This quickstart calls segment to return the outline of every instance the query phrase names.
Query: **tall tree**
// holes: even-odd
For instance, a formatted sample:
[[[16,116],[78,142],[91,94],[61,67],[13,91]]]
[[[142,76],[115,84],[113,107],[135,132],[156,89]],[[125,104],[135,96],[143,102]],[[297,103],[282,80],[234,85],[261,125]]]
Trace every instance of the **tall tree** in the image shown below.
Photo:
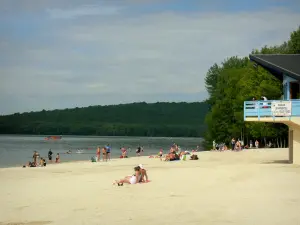
[[[288,41],[289,53],[294,54],[300,54],[300,25],[297,30],[293,31],[290,36],[290,40]]]

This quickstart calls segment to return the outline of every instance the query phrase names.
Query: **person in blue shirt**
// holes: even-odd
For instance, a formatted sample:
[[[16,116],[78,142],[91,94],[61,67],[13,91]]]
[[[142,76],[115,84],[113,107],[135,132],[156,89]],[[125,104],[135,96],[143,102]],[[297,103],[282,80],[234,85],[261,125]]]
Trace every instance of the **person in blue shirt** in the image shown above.
[[[110,159],[111,148],[109,144],[108,144],[104,147],[106,148],[107,158],[107,159],[111,160]]]

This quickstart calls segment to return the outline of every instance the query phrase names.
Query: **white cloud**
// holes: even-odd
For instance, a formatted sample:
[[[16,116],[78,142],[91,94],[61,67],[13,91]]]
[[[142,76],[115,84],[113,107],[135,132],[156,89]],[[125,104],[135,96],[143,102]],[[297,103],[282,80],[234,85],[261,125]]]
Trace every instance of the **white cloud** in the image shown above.
[[[71,19],[82,16],[90,16],[101,15],[105,16],[114,15],[118,14],[121,8],[119,7],[110,6],[102,5],[83,5],[83,6],[75,8],[67,9],[47,9],[47,12],[50,14],[51,18],[58,19]]]
[[[6,113],[16,110],[24,110],[48,108],[60,108],[93,104],[111,104],[134,101],[189,100],[200,100],[205,97],[204,76],[211,65],[233,55],[247,56],[253,48],[259,48],[266,44],[279,44],[288,39],[290,32],[298,27],[300,19],[300,14],[281,9],[274,9],[267,11],[247,13],[195,13],[191,14],[169,13],[160,13],[147,15],[131,16],[120,14],[109,20],[102,17],[100,12],[90,20],[77,20],[73,23],[64,23],[65,20],[53,20],[51,25],[56,29],[46,29],[42,30],[44,37],[49,38],[49,44],[34,37],[29,41],[19,42],[7,41],[0,46],[0,50],[10,51],[6,59],[7,64],[0,66],[1,81],[0,86],[0,101],[2,112]],[[62,18],[91,14],[95,15],[97,11],[74,10],[69,12],[63,11],[55,12],[52,16]],[[18,101],[8,101],[6,96],[19,95]],[[18,107],[22,100],[23,106]]]

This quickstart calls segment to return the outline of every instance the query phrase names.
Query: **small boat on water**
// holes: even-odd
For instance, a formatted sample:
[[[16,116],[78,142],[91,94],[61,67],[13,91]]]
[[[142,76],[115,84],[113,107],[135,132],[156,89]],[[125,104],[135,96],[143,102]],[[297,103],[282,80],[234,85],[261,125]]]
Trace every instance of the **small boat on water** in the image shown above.
[[[49,136],[44,139],[46,140],[58,140],[62,139],[62,136]]]

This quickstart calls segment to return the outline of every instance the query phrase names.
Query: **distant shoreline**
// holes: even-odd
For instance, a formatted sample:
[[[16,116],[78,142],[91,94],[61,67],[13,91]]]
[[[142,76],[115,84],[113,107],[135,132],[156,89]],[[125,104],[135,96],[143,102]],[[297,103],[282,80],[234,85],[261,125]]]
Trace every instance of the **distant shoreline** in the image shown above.
[[[91,162],[91,160],[71,160],[63,161],[59,163],[55,163],[55,159],[51,164],[47,162],[47,166],[45,168],[50,167],[68,164],[80,164],[84,163],[101,164],[106,164],[106,163],[118,161],[132,159],[145,159],[150,158],[148,157],[155,154],[150,154],[148,155],[136,156],[132,156],[125,159],[121,159],[121,158],[112,156],[111,160],[109,160],[106,162],[101,161],[99,162]],[[252,148],[254,149],[249,149],[243,150],[239,152],[236,152],[229,150],[221,152],[219,151],[204,150],[200,151],[194,153],[198,155],[201,154],[213,153],[218,154],[230,153],[228,154],[238,154],[244,152],[266,152],[271,151],[286,150],[289,148],[262,148],[256,149]],[[42,168],[44,167],[29,167],[23,168],[21,167],[25,164],[22,164],[18,165],[1,167],[0,165],[0,172],[5,170],[12,169],[20,169],[18,168],[27,169],[33,169]],[[91,157],[96,155],[97,154],[93,155],[91,153]],[[154,160],[160,160],[155,158],[154,158]]]
[[[0,134],[0,136],[29,136],[44,137],[56,135],[62,136],[62,140],[61,138],[62,141],[64,137],[93,137],[98,138],[96,137],[111,138],[120,138],[124,137],[129,138],[172,138],[176,139],[185,138],[192,138],[190,139],[198,138],[203,139],[203,137],[195,137],[197,136],[186,137],[182,136],[182,137],[162,136],[106,136],[88,135],[73,135],[55,134]],[[49,140],[52,141],[61,141],[59,140]]]

